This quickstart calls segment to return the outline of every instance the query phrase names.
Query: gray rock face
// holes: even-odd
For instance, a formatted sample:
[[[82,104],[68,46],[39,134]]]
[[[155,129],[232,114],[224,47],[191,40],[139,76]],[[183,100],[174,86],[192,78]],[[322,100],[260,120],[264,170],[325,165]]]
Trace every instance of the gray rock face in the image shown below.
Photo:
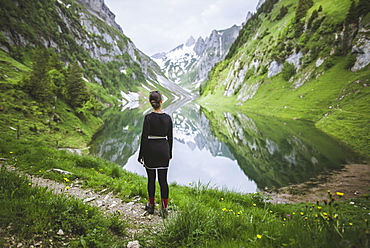
[[[259,0],[259,1],[256,8],[258,10],[261,6],[263,4],[267,1],[265,0]]]
[[[248,12],[246,18],[245,22],[241,25],[244,26],[244,24],[248,22],[248,20],[254,15],[250,12]]]
[[[272,61],[272,62],[269,67],[268,71],[268,75],[267,77],[269,78],[274,76],[281,72],[283,67],[283,64],[280,64],[276,61]]]
[[[366,66],[370,63],[370,37],[369,32],[370,34],[370,29],[366,29],[365,27],[361,27],[358,32],[356,41],[352,48],[352,53],[356,55],[357,59],[354,65],[351,69],[352,71],[356,71],[360,70]]]
[[[199,57],[203,52],[203,47],[205,42],[203,38],[201,37],[199,37],[194,47],[194,51]]]
[[[195,45],[195,39],[191,36],[185,44],[185,45],[189,47],[193,45],[194,43]]]
[[[300,60],[303,56],[302,52],[300,50],[298,53],[294,53],[289,56],[286,60],[288,62],[292,64],[294,64],[295,67],[299,69],[300,67]]]
[[[122,31],[121,27],[115,22],[115,13],[114,15],[106,5],[105,6],[104,0],[77,0],[81,3],[100,19],[121,31]]]

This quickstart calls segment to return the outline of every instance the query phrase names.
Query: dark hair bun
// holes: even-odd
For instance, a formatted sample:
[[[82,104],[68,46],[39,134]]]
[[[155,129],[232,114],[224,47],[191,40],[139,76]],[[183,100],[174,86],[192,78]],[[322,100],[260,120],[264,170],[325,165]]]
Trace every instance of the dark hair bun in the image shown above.
[[[160,101],[161,103],[162,98],[161,94],[157,91],[154,91],[150,93],[149,100],[153,108],[156,109],[160,108],[161,104]]]

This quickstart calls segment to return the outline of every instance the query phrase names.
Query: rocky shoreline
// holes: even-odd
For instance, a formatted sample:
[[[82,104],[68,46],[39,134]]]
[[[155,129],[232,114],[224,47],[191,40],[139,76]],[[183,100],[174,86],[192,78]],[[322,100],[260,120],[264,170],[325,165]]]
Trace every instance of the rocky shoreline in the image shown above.
[[[266,191],[262,192],[263,195],[267,195],[272,199],[268,200],[273,203],[291,203],[310,202],[314,203],[318,201],[328,200],[328,190],[334,194],[337,192],[344,193],[344,195],[337,199],[343,200],[354,199],[364,197],[369,197],[370,193],[370,163],[366,164],[351,164],[345,165],[340,171],[333,171],[319,176],[301,184],[291,185],[274,190]]]

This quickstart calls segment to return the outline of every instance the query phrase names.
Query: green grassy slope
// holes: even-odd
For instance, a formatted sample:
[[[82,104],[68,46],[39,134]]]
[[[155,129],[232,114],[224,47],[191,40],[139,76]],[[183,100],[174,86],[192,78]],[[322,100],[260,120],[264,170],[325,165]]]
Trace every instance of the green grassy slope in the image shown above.
[[[264,12],[258,13],[248,23],[241,32],[226,60],[218,64],[211,72],[210,79],[201,89],[201,97],[198,101],[207,108],[217,107],[237,109],[277,117],[309,120],[314,122],[317,127],[345,142],[365,156],[370,157],[370,135],[368,129],[370,122],[370,111],[368,107],[370,100],[369,82],[370,78],[370,71],[368,66],[356,72],[349,70],[354,62],[354,57],[349,53],[343,54],[343,45],[346,41],[338,38],[343,29],[347,14],[350,7],[350,1],[326,1],[316,0],[308,10],[306,16],[300,21],[305,23],[304,30],[297,34],[297,25],[293,23],[298,1],[284,0],[275,4],[271,12]],[[301,52],[300,67],[286,78],[287,74],[284,70],[275,76],[268,77],[268,67],[273,60],[282,63],[294,53]],[[287,14],[279,21],[277,17],[283,5],[288,8]],[[313,19],[311,28],[306,27],[314,11],[319,9],[318,16]],[[362,18],[360,26],[368,26],[370,13]],[[242,83],[236,87],[232,85],[238,76],[242,78]],[[253,97],[245,101],[240,100],[243,96],[254,93]],[[230,97],[225,96],[225,91],[230,89],[235,90]],[[322,64],[316,64],[319,58],[324,60]],[[249,69],[245,74],[241,73],[245,68]]]
[[[0,134],[11,134],[15,139],[17,135],[17,129],[20,129],[20,134],[21,138],[45,140],[49,145],[63,147],[75,147],[84,148],[91,139],[93,135],[103,124],[102,120],[91,112],[87,112],[83,115],[78,115],[75,109],[68,105],[63,100],[57,99],[52,116],[47,109],[31,96],[23,91],[19,85],[19,80],[27,73],[31,70],[27,65],[20,63],[12,58],[6,53],[0,51],[0,59],[5,66],[2,67],[2,77],[0,81]],[[108,101],[114,102],[114,98]]]

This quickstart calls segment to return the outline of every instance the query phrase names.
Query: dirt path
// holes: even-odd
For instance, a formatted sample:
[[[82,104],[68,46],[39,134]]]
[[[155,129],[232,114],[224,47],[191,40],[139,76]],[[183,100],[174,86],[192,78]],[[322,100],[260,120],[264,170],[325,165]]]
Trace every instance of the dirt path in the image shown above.
[[[334,171],[325,175],[322,175],[312,179],[304,183],[296,185],[292,185],[278,189],[273,192],[264,192],[262,193],[269,196],[273,199],[269,200],[274,203],[289,203],[310,202],[314,203],[318,200],[322,201],[323,200],[328,199],[328,191],[333,193],[340,192],[345,194],[339,199],[343,200],[364,197],[369,197],[370,191],[370,164],[348,164],[350,165],[345,165],[343,169],[338,171]]]
[[[163,219],[160,217],[157,208],[153,216],[147,213],[144,208],[144,204],[138,201],[141,200],[139,196],[135,197],[131,202],[124,202],[120,199],[114,196],[112,192],[108,189],[96,193],[91,189],[82,189],[80,184],[77,181],[70,184],[60,183],[53,180],[43,178],[30,175],[27,175],[33,186],[47,187],[51,191],[56,194],[62,194],[80,199],[85,203],[99,207],[103,212],[120,214],[124,220],[129,224],[127,241],[134,241],[137,236],[141,236],[147,234],[148,236],[159,231],[163,228]],[[7,168],[11,170],[16,170],[13,168]],[[136,246],[127,246],[130,247],[138,247]]]

